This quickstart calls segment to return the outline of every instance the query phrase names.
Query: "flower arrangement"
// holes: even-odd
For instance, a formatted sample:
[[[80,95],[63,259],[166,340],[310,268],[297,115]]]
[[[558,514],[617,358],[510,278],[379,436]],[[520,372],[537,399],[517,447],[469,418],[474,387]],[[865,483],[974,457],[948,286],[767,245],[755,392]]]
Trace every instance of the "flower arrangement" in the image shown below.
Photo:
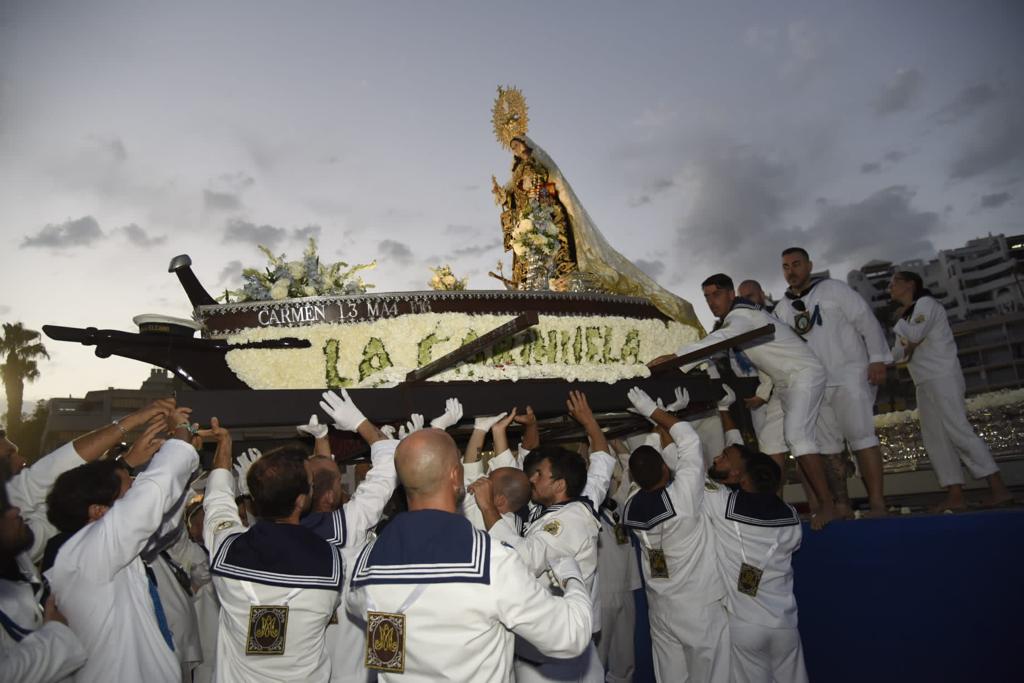
[[[555,222],[555,206],[542,204],[536,200],[531,200],[530,204],[524,209],[519,222],[512,232],[511,241],[511,246],[516,256],[523,256],[528,253],[532,252],[547,256],[553,255],[559,249],[558,228]]]
[[[367,284],[357,272],[376,267],[376,261],[352,266],[344,262],[325,264],[320,262],[315,239],[310,238],[301,261],[287,261],[285,255],[275,256],[266,246],[258,245],[260,250],[267,256],[268,264],[264,271],[254,268],[245,268],[242,272],[243,285],[241,289],[225,292],[222,298],[225,303],[276,300],[316,296],[344,295],[364,293],[375,285]]]
[[[468,278],[457,279],[448,264],[429,269],[435,273],[427,284],[431,289],[441,291],[459,291],[466,290],[468,285]]]

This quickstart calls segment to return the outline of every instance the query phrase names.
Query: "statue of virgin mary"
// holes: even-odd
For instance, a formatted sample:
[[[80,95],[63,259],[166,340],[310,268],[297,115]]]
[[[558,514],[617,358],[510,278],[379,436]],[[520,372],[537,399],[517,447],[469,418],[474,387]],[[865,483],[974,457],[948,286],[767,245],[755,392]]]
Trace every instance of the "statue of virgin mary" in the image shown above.
[[[501,187],[494,179],[492,188],[496,203],[502,207],[502,224],[506,250],[510,250],[512,236],[525,210],[532,203],[546,208],[546,214],[557,228],[558,245],[554,254],[556,280],[565,282],[573,277],[582,278],[591,286],[610,293],[647,298],[673,320],[696,327],[703,335],[703,329],[690,303],[666,290],[613,248],[604,238],[558,167],[548,154],[526,135],[527,123],[526,105],[521,92],[514,88],[499,88],[494,108],[495,132],[500,142],[515,154],[510,181]],[[512,285],[518,284],[523,278],[523,262],[513,254]]]

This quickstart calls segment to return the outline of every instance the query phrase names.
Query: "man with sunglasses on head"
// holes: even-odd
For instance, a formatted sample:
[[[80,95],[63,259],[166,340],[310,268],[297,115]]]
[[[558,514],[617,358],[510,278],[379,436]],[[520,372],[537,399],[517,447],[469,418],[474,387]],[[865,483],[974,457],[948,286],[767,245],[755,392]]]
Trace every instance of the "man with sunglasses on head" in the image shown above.
[[[827,386],[816,428],[819,448],[825,456],[827,472],[838,518],[852,515],[846,485],[846,459],[844,453],[844,440],[857,457],[868,494],[871,516],[886,515],[880,442],[875,432],[873,407],[878,386],[886,380],[886,367],[893,359],[881,326],[864,299],[846,284],[830,278],[811,278],[813,265],[806,251],[799,247],[790,247],[782,252],[783,274],[790,288],[775,309],[775,315],[795,329],[805,340],[827,370]]]

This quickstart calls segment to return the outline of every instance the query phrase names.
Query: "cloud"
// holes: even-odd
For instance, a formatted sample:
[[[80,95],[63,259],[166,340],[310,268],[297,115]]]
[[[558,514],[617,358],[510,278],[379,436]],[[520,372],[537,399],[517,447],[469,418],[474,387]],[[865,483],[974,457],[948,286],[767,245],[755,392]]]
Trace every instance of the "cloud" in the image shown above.
[[[658,178],[644,185],[645,193],[628,199],[626,204],[631,208],[637,208],[644,205],[649,204],[653,201],[654,197],[671,189],[676,186],[674,179],[670,178]]]
[[[0,315],[6,315],[11,312],[11,307],[6,305],[0,305]]]
[[[106,238],[95,219],[91,216],[85,216],[75,220],[70,220],[60,224],[49,224],[42,228],[39,233],[33,236],[25,236],[20,247],[48,247],[56,249],[64,249],[82,246],[89,246]]]
[[[1009,192],[1003,191],[1003,192],[988,194],[982,196],[980,200],[980,208],[996,208],[1008,202],[1013,197]]]
[[[650,195],[646,194],[638,196],[629,198],[627,201],[627,205],[631,208],[637,208],[649,204],[653,201]]]
[[[764,26],[750,26],[744,31],[742,42],[748,49],[780,59],[779,74],[782,78],[794,81],[802,81],[813,75],[816,69],[823,61],[826,51],[826,36],[813,24],[806,21],[793,21],[783,28]]]
[[[127,150],[122,140],[118,137],[110,138],[103,138],[96,136],[92,136],[91,139],[104,154],[114,161],[119,163],[127,160]]]
[[[469,246],[460,248],[453,251],[446,255],[445,259],[455,259],[463,257],[469,257],[474,256],[492,251],[500,250],[503,245],[503,239],[498,239],[488,243],[475,246]]]
[[[972,178],[1013,164],[1020,165],[1024,160],[1024,126],[1012,111],[1007,111],[1004,116],[982,122],[976,128],[973,135],[963,144],[952,161],[949,172],[950,179],[961,180]]]
[[[155,246],[166,242],[166,235],[152,237],[143,229],[136,224],[132,223],[119,229],[125,236],[129,242],[136,246],[143,247]]]
[[[897,71],[892,81],[885,85],[876,99],[874,106],[875,113],[880,116],[896,113],[909,109],[914,105],[922,90],[924,78],[919,70],[912,68],[905,68]]]
[[[241,199],[236,195],[231,193],[208,190],[203,190],[203,202],[206,209],[211,210],[235,211],[241,208]]]
[[[665,265],[663,261],[659,260],[650,260],[639,259],[634,261],[634,264],[643,272],[656,281],[665,270]]]
[[[907,157],[909,155],[907,153],[900,150],[894,150],[889,151],[884,154],[883,158],[884,160],[893,164],[898,163]]]
[[[998,95],[997,90],[988,83],[979,83],[965,87],[953,100],[936,112],[933,116],[934,120],[941,124],[950,124],[955,123],[971,115],[997,99]]]
[[[242,262],[238,260],[233,260],[226,264],[220,273],[217,281],[218,285],[228,283],[239,279],[243,266]]]
[[[881,164],[877,162],[863,163],[860,168],[860,172],[863,174],[878,173],[881,169]]]
[[[453,224],[447,224],[444,229],[445,234],[456,235],[469,235],[477,232],[477,228],[469,225]]]
[[[223,237],[222,242],[246,242],[252,244],[261,244],[271,249],[285,240],[288,234],[286,229],[266,224],[260,226],[238,219],[230,219],[227,223]]]
[[[905,186],[897,185],[880,190],[860,201],[822,206],[816,220],[806,232],[810,243],[820,250],[826,262],[865,258],[873,258],[883,255],[889,260],[898,261],[934,252],[934,247],[929,238],[941,228],[938,213],[916,210],[911,204],[915,193]]]
[[[412,262],[414,256],[412,250],[405,244],[391,239],[387,239],[379,242],[378,247],[382,256],[386,260],[392,260],[403,265],[407,265]]]
[[[322,231],[321,225],[311,224],[301,228],[293,229],[291,235],[292,239],[297,240],[306,241],[310,238],[319,239]]]

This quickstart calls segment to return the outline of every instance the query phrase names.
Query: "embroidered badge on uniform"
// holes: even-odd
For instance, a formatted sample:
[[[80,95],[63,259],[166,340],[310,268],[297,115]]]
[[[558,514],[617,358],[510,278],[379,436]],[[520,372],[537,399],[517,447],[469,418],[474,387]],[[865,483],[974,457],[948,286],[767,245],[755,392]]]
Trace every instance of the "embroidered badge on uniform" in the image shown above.
[[[561,528],[560,520],[553,520],[542,527],[544,531],[556,536],[560,534]]]
[[[739,592],[746,594],[752,597],[756,597],[761,579],[763,574],[763,570],[744,562],[741,566],[739,575],[737,588]]]
[[[234,521],[227,520],[218,524],[215,528],[215,532],[219,532],[229,528],[234,525]]]
[[[719,490],[719,485],[713,482],[709,481],[705,481],[704,486],[707,491],[712,492]]]
[[[652,578],[669,578],[669,574],[664,550],[652,548],[648,550],[648,557],[650,565]]]
[[[392,673],[404,673],[405,657],[406,629],[405,614],[398,614],[367,611],[367,619],[365,665],[368,669]]]
[[[246,643],[246,655],[281,655],[285,654],[286,634],[289,608],[285,606],[261,605],[252,605],[250,609],[248,631]]]
[[[622,524],[615,524],[614,529],[616,540],[618,545],[624,545],[629,544],[629,537],[627,532],[625,528]]]

